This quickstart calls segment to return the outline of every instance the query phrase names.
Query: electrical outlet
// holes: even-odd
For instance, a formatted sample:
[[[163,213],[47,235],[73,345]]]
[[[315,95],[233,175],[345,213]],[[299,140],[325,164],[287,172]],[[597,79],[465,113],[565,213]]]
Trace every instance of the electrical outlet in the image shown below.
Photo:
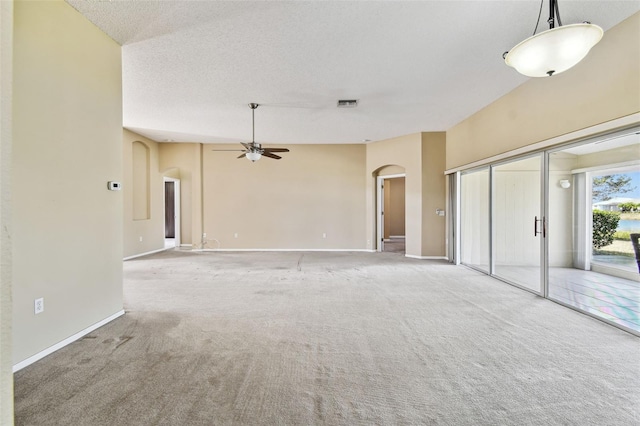
[[[44,310],[44,298],[39,298],[34,300],[34,312],[35,314],[39,314],[43,312]]]
[[[323,233],[322,236],[323,239],[326,239],[327,235],[326,233]]]
[[[234,238],[238,238],[238,233],[234,233]]]
[[[142,242],[143,241],[143,237],[141,235],[139,238],[139,242]]]
[[[207,236],[206,232],[205,234],[204,232],[202,235],[202,238],[206,238]]]

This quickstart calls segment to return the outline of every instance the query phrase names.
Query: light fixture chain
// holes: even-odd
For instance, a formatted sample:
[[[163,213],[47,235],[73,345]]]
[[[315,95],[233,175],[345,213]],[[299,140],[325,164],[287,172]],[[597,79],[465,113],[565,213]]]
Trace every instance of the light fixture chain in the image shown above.
[[[550,29],[556,28],[555,27],[556,21],[558,25],[558,27],[562,26],[561,18],[560,17],[559,8],[557,0],[550,0],[549,9],[549,17],[548,21]]]
[[[535,35],[536,34],[540,19],[541,15],[541,13],[543,6],[544,0],[541,0],[538,17],[536,21],[536,25],[534,29],[533,35]]]
[[[562,26],[563,25],[561,21],[559,10],[559,8],[557,0],[554,0],[555,8],[555,13],[557,20],[558,26]]]
[[[548,20],[549,28],[552,29],[555,27],[555,0],[550,0],[549,7],[549,16]]]

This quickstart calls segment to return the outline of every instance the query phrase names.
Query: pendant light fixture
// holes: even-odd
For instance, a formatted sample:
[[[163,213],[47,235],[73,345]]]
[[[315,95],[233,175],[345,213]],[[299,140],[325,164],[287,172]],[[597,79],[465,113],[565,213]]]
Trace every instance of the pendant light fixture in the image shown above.
[[[549,17],[548,21],[550,29],[546,31],[534,35],[521,42],[503,55],[506,64],[514,68],[522,74],[531,77],[546,77],[561,73],[578,64],[601,39],[603,35],[602,27],[587,22],[562,26],[558,8],[557,0],[549,0]],[[554,26],[557,19],[558,27]]]

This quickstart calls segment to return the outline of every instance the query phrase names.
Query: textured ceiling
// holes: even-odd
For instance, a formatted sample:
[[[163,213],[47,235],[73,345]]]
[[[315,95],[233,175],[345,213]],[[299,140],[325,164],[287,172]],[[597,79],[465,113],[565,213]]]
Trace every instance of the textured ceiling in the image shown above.
[[[68,0],[69,4],[123,46],[123,68],[124,126],[157,141],[234,142],[251,140],[251,111],[247,104],[253,101],[262,105],[256,110],[256,141],[264,143],[363,143],[417,132],[446,130],[528,80],[504,64],[501,54],[532,34],[540,6],[540,1],[132,1]],[[640,9],[640,1],[559,1],[563,25],[589,20],[607,30]],[[358,108],[337,109],[337,99],[360,99]],[[547,5],[545,0],[539,31],[546,29]]]

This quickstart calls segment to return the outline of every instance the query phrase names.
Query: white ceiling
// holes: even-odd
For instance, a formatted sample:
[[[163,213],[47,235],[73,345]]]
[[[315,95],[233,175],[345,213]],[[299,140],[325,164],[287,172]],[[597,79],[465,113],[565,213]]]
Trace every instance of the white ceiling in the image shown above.
[[[590,143],[584,144],[571,148],[564,149],[558,153],[567,153],[575,155],[583,155],[601,152],[615,149],[627,146],[634,145],[638,146],[640,150],[640,131],[634,130],[628,133],[610,138],[604,137],[600,140]],[[636,160],[636,158],[629,158],[629,160]]]
[[[262,104],[256,111],[256,141],[263,143],[363,143],[423,131],[444,131],[528,80],[503,63],[502,54],[533,32],[541,1],[236,1],[137,1],[67,0],[72,6],[123,46],[123,70],[124,126],[159,142],[168,140],[213,143],[251,141],[251,111],[247,105],[250,101]],[[606,30],[640,10],[640,1],[558,1],[563,25],[589,20]],[[360,99],[358,108],[337,109],[337,99]],[[547,28],[548,6],[545,0],[538,32]]]

